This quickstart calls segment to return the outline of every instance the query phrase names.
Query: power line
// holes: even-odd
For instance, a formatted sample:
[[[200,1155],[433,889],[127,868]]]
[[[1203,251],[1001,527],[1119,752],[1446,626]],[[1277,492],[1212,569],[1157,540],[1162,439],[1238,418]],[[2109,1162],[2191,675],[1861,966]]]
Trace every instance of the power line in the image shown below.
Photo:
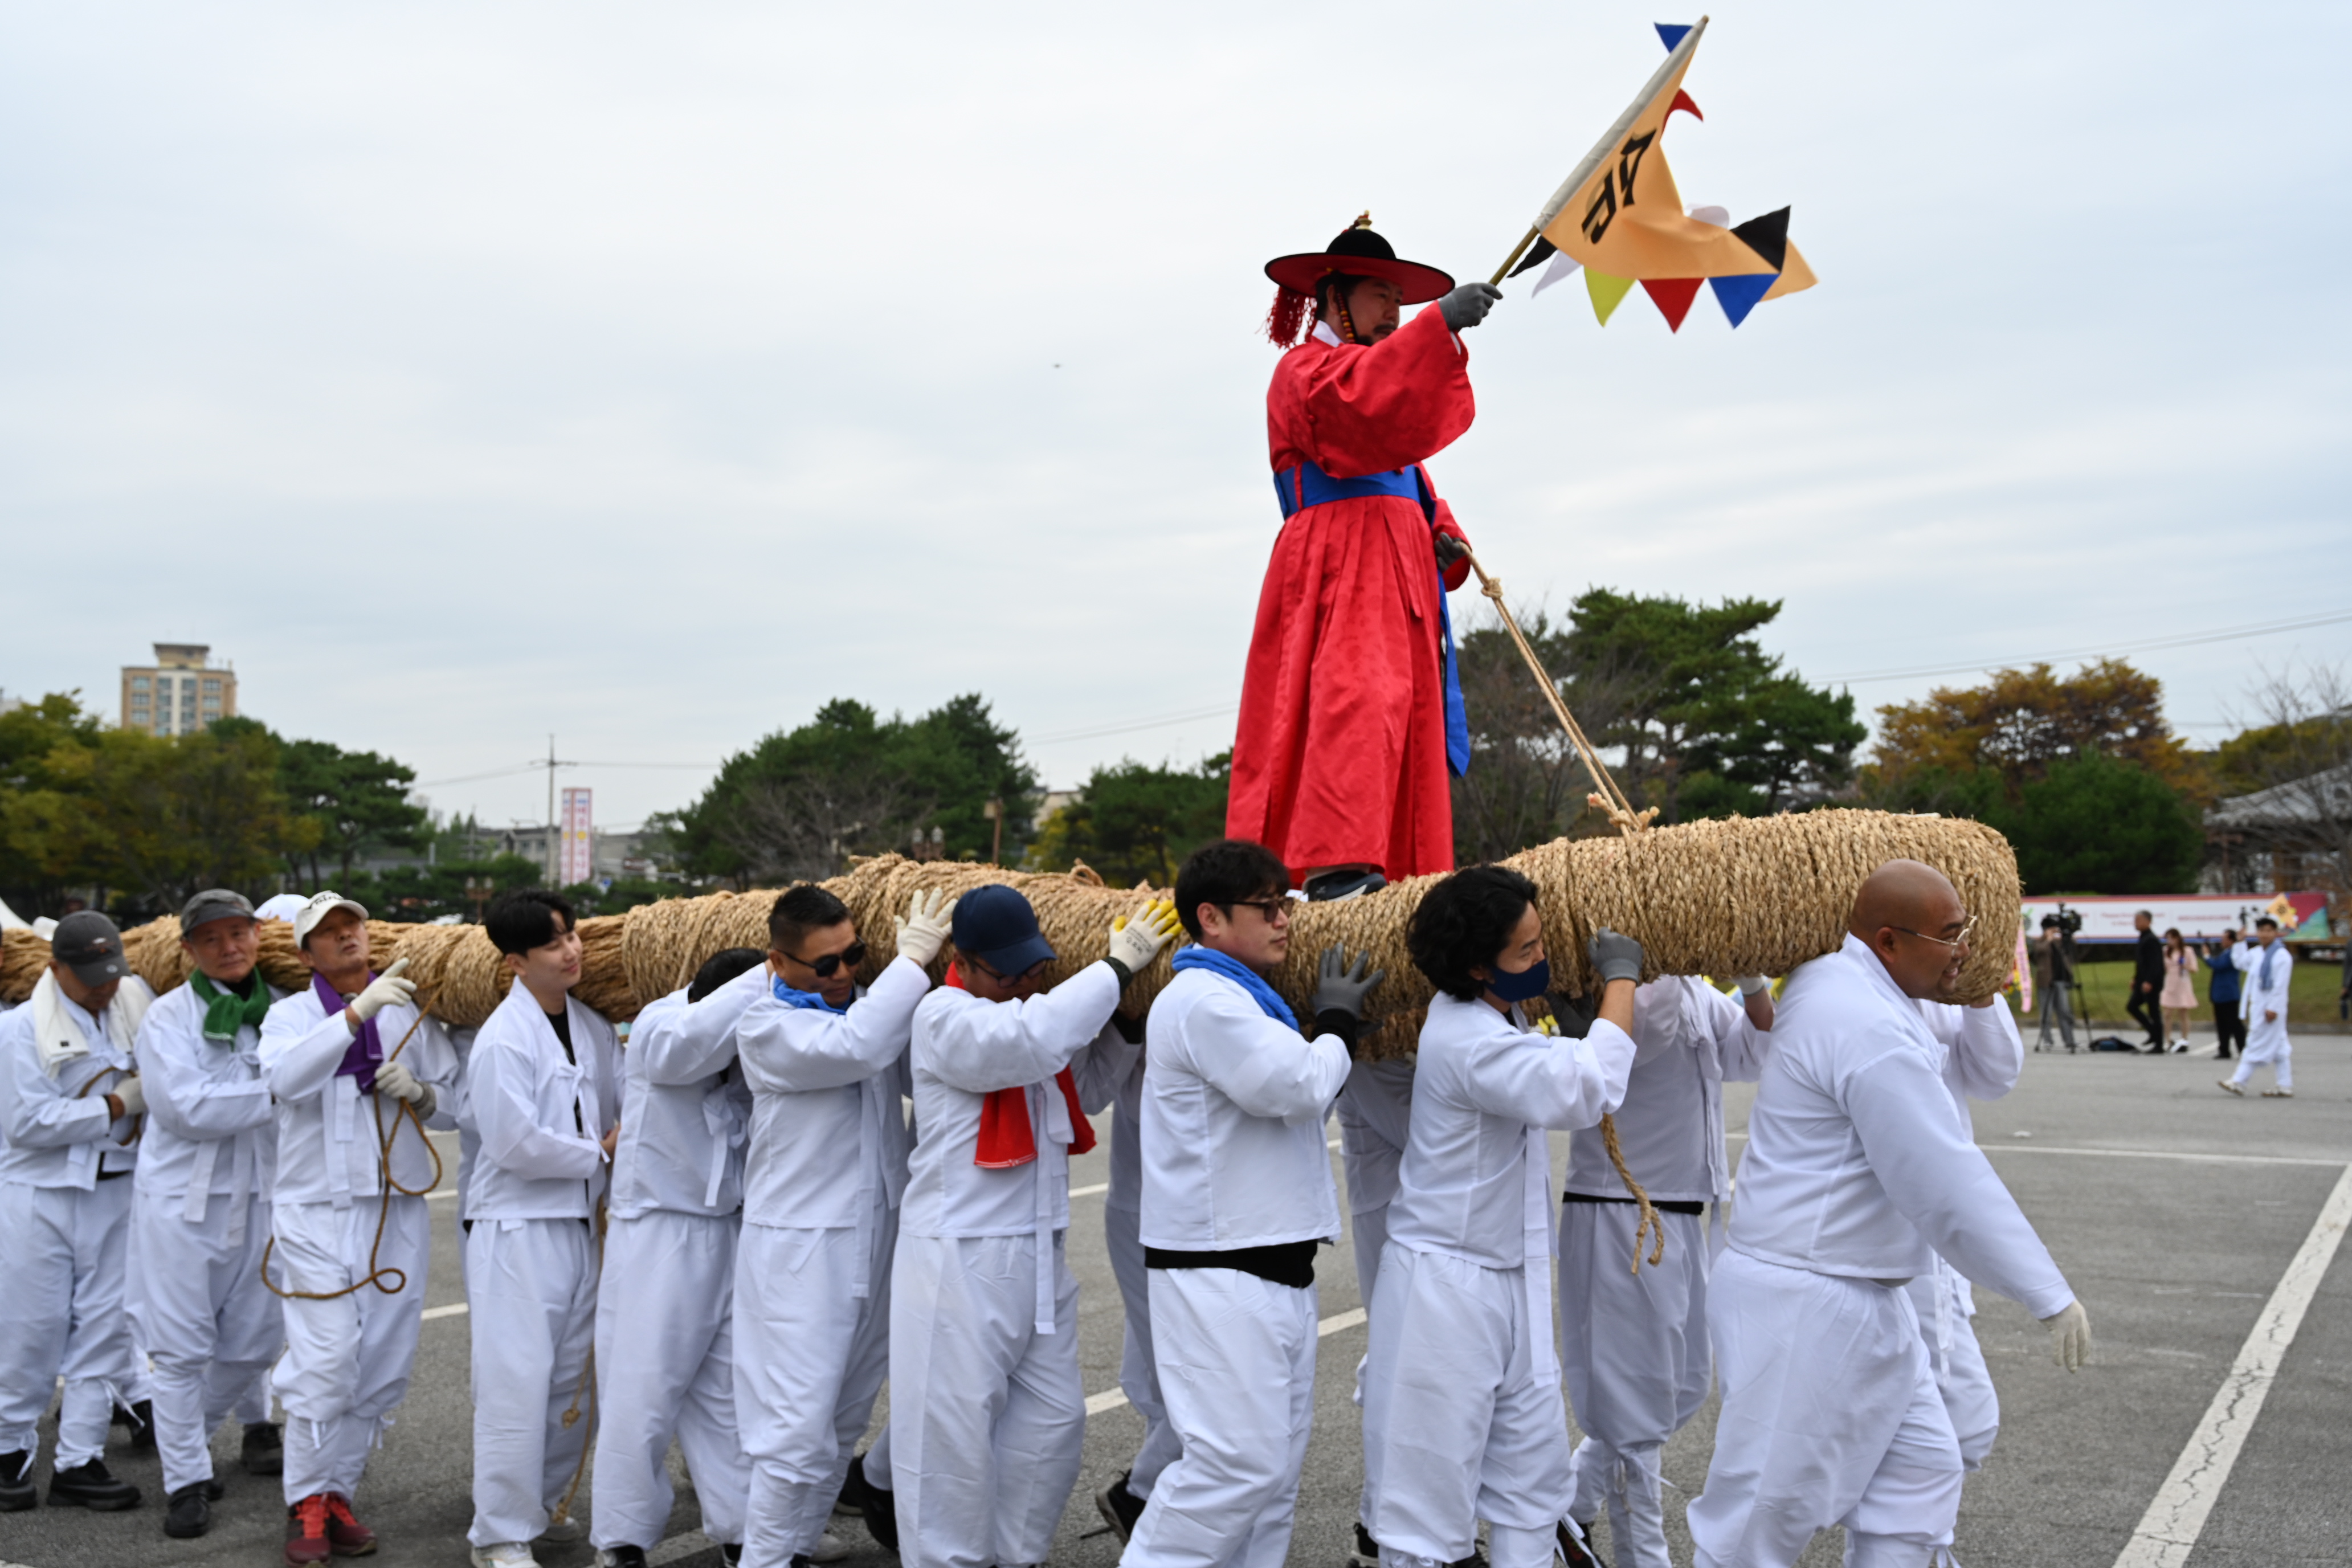
[[[1166,714],[1151,718],[1026,738],[1026,744],[1040,745],[1105,737],[1218,717],[1238,711],[1239,702],[1235,700],[1203,709]]]
[[[2126,644],[2101,645],[2027,658],[1868,672],[1837,673],[1813,678],[1826,684],[1856,684],[1974,673],[1994,668],[2210,644],[2352,622],[2352,611],[2142,640]]]

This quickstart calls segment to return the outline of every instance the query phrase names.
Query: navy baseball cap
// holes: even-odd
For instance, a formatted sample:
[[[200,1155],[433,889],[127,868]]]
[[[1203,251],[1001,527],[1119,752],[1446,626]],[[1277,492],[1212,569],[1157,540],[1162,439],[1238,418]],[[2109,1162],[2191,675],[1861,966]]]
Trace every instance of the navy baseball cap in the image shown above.
[[[1039,963],[1054,959],[1057,954],[1042,935],[1033,907],[1024,895],[1009,886],[991,883],[966,893],[956,902],[951,921],[951,938],[957,949],[980,960],[1002,976],[1018,976]]]

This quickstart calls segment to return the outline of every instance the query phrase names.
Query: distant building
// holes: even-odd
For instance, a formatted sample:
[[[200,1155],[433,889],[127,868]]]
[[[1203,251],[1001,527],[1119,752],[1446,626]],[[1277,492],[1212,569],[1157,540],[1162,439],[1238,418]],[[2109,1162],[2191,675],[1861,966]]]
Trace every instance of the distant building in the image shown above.
[[[123,667],[121,673],[121,725],[165,736],[194,733],[215,721],[236,715],[236,678],[232,668],[215,668],[208,663],[209,646],[160,643],[153,646],[156,663],[148,667]]]

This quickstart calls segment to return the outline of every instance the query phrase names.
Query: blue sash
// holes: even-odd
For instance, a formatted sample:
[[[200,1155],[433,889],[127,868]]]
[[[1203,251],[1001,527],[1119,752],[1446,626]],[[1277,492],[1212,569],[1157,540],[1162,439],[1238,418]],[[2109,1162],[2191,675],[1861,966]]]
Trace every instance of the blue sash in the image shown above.
[[[1419,466],[1349,479],[1333,478],[1309,460],[1273,475],[1279,503],[1286,521],[1303,510],[1338,500],[1379,496],[1393,496],[1415,500],[1434,530],[1435,499]],[[1438,571],[1446,752],[1450,770],[1457,775],[1466,774],[1471,751],[1466,711],[1459,682],[1456,655],[1442,569]],[[1432,570],[1437,570],[1433,551]]]

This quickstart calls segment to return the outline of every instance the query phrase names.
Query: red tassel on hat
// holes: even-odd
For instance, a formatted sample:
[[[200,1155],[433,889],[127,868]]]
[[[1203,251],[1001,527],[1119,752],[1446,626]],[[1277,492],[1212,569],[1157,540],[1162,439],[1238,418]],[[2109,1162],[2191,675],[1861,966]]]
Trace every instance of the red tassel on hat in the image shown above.
[[[1266,320],[1265,327],[1267,338],[1276,346],[1286,348],[1296,345],[1301,339],[1313,301],[1310,297],[1286,287],[1279,287]]]

